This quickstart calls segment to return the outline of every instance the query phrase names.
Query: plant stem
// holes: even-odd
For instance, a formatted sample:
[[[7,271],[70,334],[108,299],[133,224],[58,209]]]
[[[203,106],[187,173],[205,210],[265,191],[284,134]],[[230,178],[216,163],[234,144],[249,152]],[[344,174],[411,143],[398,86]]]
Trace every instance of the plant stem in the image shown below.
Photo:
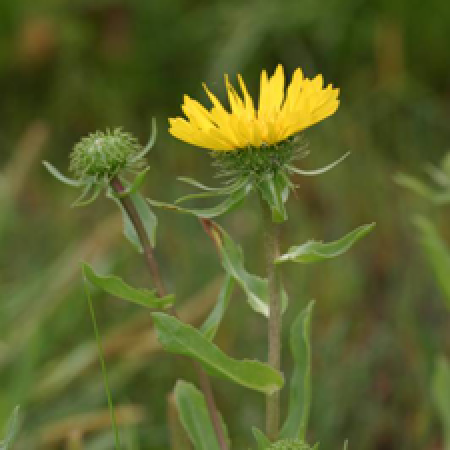
[[[269,290],[269,307],[268,330],[268,362],[270,366],[277,370],[281,369],[281,339],[282,317],[281,292],[281,279],[274,261],[279,255],[279,229],[277,225],[273,223],[269,206],[261,199],[262,212],[264,232],[264,242],[267,274]],[[278,390],[277,392],[267,395],[266,402],[266,432],[269,439],[273,441],[277,439],[279,430],[280,414],[280,395]]]
[[[115,416],[111,393],[109,387],[106,365],[104,360],[102,347],[101,342],[100,334],[98,328],[95,314],[89,289],[87,285],[86,279],[84,283],[91,317],[95,333],[95,334],[101,366],[104,384],[107,396],[108,403],[115,440],[115,445],[117,450],[121,450],[119,435],[116,421]]]
[[[167,292],[160,274],[159,267],[154,256],[152,247],[146,233],[141,219],[132,201],[129,196],[120,197],[121,203],[128,215],[137,233],[144,251],[145,258],[157,290],[160,297],[165,296]],[[194,369],[199,380],[200,387],[203,393],[209,413],[212,424],[221,450],[228,450],[228,443],[224,433],[220,418],[215,401],[210,381],[207,375],[201,366],[197,361],[192,360]],[[111,181],[111,185],[115,192],[119,194],[125,190],[124,186],[118,178],[114,177]],[[169,312],[175,317],[178,316],[173,306]]]

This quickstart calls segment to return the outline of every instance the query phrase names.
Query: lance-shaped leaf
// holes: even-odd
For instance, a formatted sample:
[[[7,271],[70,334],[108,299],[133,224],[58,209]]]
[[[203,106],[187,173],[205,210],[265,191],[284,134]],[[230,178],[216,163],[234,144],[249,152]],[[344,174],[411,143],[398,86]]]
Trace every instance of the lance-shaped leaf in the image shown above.
[[[83,183],[79,180],[75,180],[68,177],[64,175],[50,163],[46,161],[43,161],[43,164],[45,167],[56,179],[65,184],[74,187],[80,187]]]
[[[279,257],[275,262],[280,263],[288,261],[292,261],[302,263],[310,263],[336,257],[344,253],[351,248],[354,243],[366,235],[375,227],[375,223],[364,225],[359,227],[338,240],[330,243],[324,243],[320,241],[311,240],[299,246],[294,246],[289,249],[287,253]]]
[[[306,433],[309,416],[311,400],[311,349],[310,338],[311,318],[314,304],[313,300],[298,316],[291,327],[290,334],[290,345],[291,351],[294,361],[294,369],[290,383],[290,387],[289,408],[287,417],[281,431],[280,436],[284,438],[297,438],[304,439]]]
[[[159,339],[162,345],[167,351],[192,357],[200,362],[210,373],[223,377],[248,388],[268,394],[272,393],[280,389],[283,384],[283,376],[277,371],[262,362],[251,360],[237,360],[230,357],[225,354],[199,331],[192,326],[182,323],[177,319],[165,313],[153,313],[152,315]]]
[[[320,175],[327,172],[335,167],[350,155],[350,152],[348,152],[345,154],[337,160],[328,165],[318,169],[308,170],[300,169],[293,166],[288,166],[288,170],[299,175],[306,176],[315,176]]]
[[[191,183],[195,182],[197,187],[198,187],[204,192],[189,194],[180,198],[176,200],[175,204],[177,204],[190,200],[198,198],[204,198],[224,196],[228,196],[232,195],[236,192],[244,188],[248,181],[239,179],[234,183],[220,187],[216,188],[209,187],[188,178],[179,178],[179,180],[185,181],[189,179]]]
[[[203,394],[193,385],[184,381],[178,381],[175,388],[175,399],[180,419],[183,426],[194,446],[195,450],[220,450],[216,435],[208,413],[207,406]],[[223,429],[228,441],[229,441],[227,430],[221,415],[220,417]]]
[[[150,169],[150,167],[147,167],[137,174],[134,180],[130,183],[129,184],[125,190],[118,195],[119,197],[120,198],[128,196],[128,195],[136,193],[142,185],[145,179],[145,177]]]
[[[269,317],[269,293],[268,280],[247,272],[244,266],[244,258],[242,249],[234,243],[230,236],[226,233],[224,229],[215,224],[213,231],[218,234],[218,240],[221,244],[220,246],[223,266],[225,271],[239,284],[246,294],[248,302],[252,309],[266,317]],[[282,293],[282,299],[283,311],[286,309],[288,301],[286,293],[283,288]]]
[[[234,192],[223,201],[214,207],[201,209],[191,209],[185,208],[175,205],[157,201],[152,199],[147,199],[150,204],[154,206],[182,213],[194,215],[194,216],[205,219],[211,219],[219,216],[229,211],[233,208],[240,204],[251,189],[251,185],[247,185],[242,188]]]
[[[445,244],[439,235],[434,225],[426,218],[422,216],[415,217],[415,222],[421,233],[421,244],[427,258],[429,265],[433,271],[436,279],[444,295],[444,298],[448,307],[450,308],[450,254]]]
[[[281,223],[287,220],[287,214],[285,206],[289,193],[289,179],[280,172],[275,175],[276,176],[268,175],[258,184],[258,188],[263,198],[268,204],[272,213],[272,220],[277,223]]]
[[[14,442],[16,438],[19,428],[19,410],[20,410],[19,406],[16,406],[8,420],[3,438],[0,441],[0,450],[12,450]]]
[[[82,269],[84,277],[88,280],[95,286],[104,291],[112,295],[127,301],[149,308],[159,309],[160,308],[166,308],[172,305],[174,301],[174,296],[170,295],[160,298],[157,295],[155,290],[149,290],[140,288],[138,289],[127,284],[120,278],[116,276],[110,275],[103,276],[98,274],[87,264],[83,262]]]
[[[265,436],[263,432],[261,432],[258,428],[254,427],[252,427],[252,432],[258,446],[258,450],[265,450],[271,445],[271,441]]]
[[[224,315],[228,306],[230,300],[234,285],[234,280],[230,275],[226,275],[225,279],[219,294],[218,300],[214,308],[208,317],[203,324],[201,328],[202,333],[210,340],[213,340]]]
[[[139,192],[134,192],[129,194],[129,198],[133,203],[139,215],[144,226],[144,228],[152,246],[154,247],[156,243],[156,238],[157,218],[150,208],[149,204],[145,200]],[[143,249],[135,228],[120,200],[109,187],[107,190],[107,197],[114,201],[120,209],[122,213],[123,223],[123,234],[138,252],[142,253]]]
[[[429,201],[434,203],[438,205],[445,204],[450,202],[450,192],[447,187],[445,191],[439,191],[434,188],[429,186],[422,181],[415,177],[403,173],[399,173],[394,176],[394,181],[401,186],[410,190],[416,194],[424,198]]]

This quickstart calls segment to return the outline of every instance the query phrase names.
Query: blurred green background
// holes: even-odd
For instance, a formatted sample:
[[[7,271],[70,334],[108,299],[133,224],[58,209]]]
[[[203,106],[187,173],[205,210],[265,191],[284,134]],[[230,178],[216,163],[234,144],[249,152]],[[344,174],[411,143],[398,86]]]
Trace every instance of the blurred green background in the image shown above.
[[[251,93],[257,94],[260,70],[282,63],[288,75],[298,66],[310,77],[318,73],[341,89],[341,106],[335,115],[304,133],[312,153],[301,165],[308,169],[328,163],[350,150],[353,155],[326,176],[294,180],[300,187],[288,203],[289,222],[282,227],[282,249],[310,238],[334,239],[363,223],[377,221],[376,231],[340,259],[312,266],[289,265],[283,277],[291,300],[284,335],[292,318],[312,298],[317,300],[313,325],[313,403],[309,438],[326,450],[340,448],[347,437],[352,450],[443,449],[441,426],[431,400],[431,379],[436,355],[450,352],[450,316],[421,251],[411,217],[418,211],[434,218],[445,240],[450,243],[449,210],[432,208],[396,185],[391,178],[399,170],[418,174],[426,161],[438,162],[450,147],[450,25],[450,2],[443,0],[338,0],[223,1],[4,0],[0,6],[0,429],[16,404],[20,404],[22,421],[17,447],[24,450],[70,448],[111,449],[113,444],[92,327],[81,283],[79,260],[87,260],[100,270],[112,271],[141,286],[151,286],[142,260],[121,236],[121,218],[113,202],[102,198],[88,208],[69,208],[78,192],[56,182],[39,163],[45,158],[65,172],[71,147],[83,136],[100,128],[122,126],[147,142],[152,116],[157,118],[159,137],[148,159],[151,166],[144,194],[168,202],[189,191],[175,177],[190,176],[207,183],[215,183],[208,153],[177,141],[167,133],[167,118],[179,115],[183,93],[208,103],[200,84],[204,81],[224,100],[223,74],[242,73]],[[96,292],[95,299],[115,401],[127,449],[169,449],[167,418],[174,419],[168,396],[178,377],[195,380],[189,368],[158,349],[147,312]],[[222,274],[213,246],[194,219],[159,211],[157,256],[170,289],[175,292],[184,318],[198,325],[213,305]],[[266,358],[265,321],[250,310],[241,292],[236,292],[218,337],[219,346],[235,357]],[[251,426],[263,427],[264,397],[223,381],[214,381],[218,404],[226,419],[236,450],[252,446]],[[220,221],[245,250],[248,269],[263,274],[260,219],[257,200],[253,198]],[[288,376],[292,364],[285,344],[284,367]]]

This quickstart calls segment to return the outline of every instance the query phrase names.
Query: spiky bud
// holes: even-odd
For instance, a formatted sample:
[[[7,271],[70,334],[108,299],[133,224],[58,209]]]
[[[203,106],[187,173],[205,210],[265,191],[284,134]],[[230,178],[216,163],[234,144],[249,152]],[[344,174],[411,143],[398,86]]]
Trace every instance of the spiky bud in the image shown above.
[[[70,156],[70,164],[69,169],[77,179],[83,179],[91,177],[98,179],[110,178],[114,176],[124,169],[129,168],[139,168],[142,162],[138,161],[139,156],[143,149],[135,137],[130,134],[119,129],[114,129],[116,130],[103,132],[98,131],[89,135],[76,144]]]

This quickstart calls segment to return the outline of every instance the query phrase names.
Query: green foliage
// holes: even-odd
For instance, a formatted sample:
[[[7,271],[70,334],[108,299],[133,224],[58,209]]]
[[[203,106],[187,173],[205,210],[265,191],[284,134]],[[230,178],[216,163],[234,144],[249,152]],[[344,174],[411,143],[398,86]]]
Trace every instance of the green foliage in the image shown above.
[[[132,202],[139,213],[147,235],[153,248],[156,244],[156,240],[157,218],[144,198],[139,192],[130,192],[129,197]],[[108,188],[107,193],[107,197],[114,201],[121,211],[123,224],[123,233],[126,238],[137,252],[143,253],[143,249],[136,230],[120,200],[112,190],[111,188]]]
[[[310,409],[311,399],[311,320],[314,303],[312,300],[307,307],[301,312],[291,326],[290,335],[290,343],[291,351],[294,361],[294,371],[291,378],[288,415],[279,435],[284,438],[296,438],[305,439],[306,435]]]
[[[237,206],[243,201],[247,194],[251,190],[251,186],[247,185],[238,188],[228,195],[227,198],[217,205],[211,208],[195,209],[191,209],[179,207],[179,206],[157,201],[152,199],[147,199],[150,204],[154,206],[182,213],[194,215],[194,216],[205,219],[211,219],[227,213]]]
[[[232,277],[228,275],[226,275],[222,285],[216,305],[202,325],[201,331],[209,340],[213,340],[219,327],[227,308],[233,291],[234,285],[234,281]]]
[[[256,427],[252,427],[252,432],[254,437],[257,442],[258,448],[258,450],[266,450],[268,446],[269,447],[271,443],[269,439],[265,436],[263,432],[262,432],[257,428]]]
[[[248,273],[244,266],[244,257],[242,249],[236,244],[233,241],[223,228],[215,225],[212,229],[220,243],[220,247],[222,259],[222,265],[227,274],[231,276],[242,289],[245,293],[249,304],[253,310],[267,317],[269,316],[269,289],[267,279]],[[286,292],[282,289],[282,295],[283,311],[287,306],[288,300]]]
[[[261,194],[263,200],[267,202],[272,213],[272,220],[277,223],[281,223],[287,220],[287,213],[285,205],[289,195],[289,191],[292,186],[287,176],[283,172],[279,172],[275,175],[270,174],[263,177],[259,180],[258,189]]]
[[[175,387],[175,399],[181,423],[188,434],[196,450],[220,450],[216,435],[210,420],[205,400],[203,394],[193,385],[184,381],[178,381]],[[223,428],[229,442],[227,429],[221,416],[220,418]]]
[[[330,243],[324,243],[320,241],[310,240],[299,246],[294,246],[289,249],[287,253],[279,257],[276,261],[276,263],[280,263],[288,261],[303,263],[310,263],[332,258],[339,256],[349,250],[353,244],[373,230],[375,223],[364,225],[357,228],[340,239]]]
[[[119,277],[112,275],[103,276],[96,273],[87,263],[83,263],[82,266],[83,275],[88,280],[96,287],[112,295],[135,304],[149,308],[157,309],[170,307],[173,303],[175,299],[173,295],[169,295],[162,298],[158,297],[155,290],[139,289],[133,287],[127,284]]]
[[[450,153],[449,153],[443,157],[440,167],[436,167],[430,164],[426,165],[426,171],[428,174],[432,183],[431,185],[426,183],[416,177],[402,173],[395,174],[394,180],[401,186],[408,189],[423,198],[435,204],[440,205],[450,203]]]
[[[432,392],[434,404],[439,416],[445,437],[445,449],[450,448],[450,365],[447,359],[443,355],[437,359],[432,381]]]
[[[303,441],[299,439],[285,439],[287,440],[282,440],[277,442],[270,445],[266,450],[313,450],[317,448],[319,447],[315,446],[314,449],[313,449]]]
[[[415,222],[421,233],[421,244],[429,265],[433,271],[437,281],[444,295],[444,299],[448,307],[450,308],[450,254],[432,222],[425,217],[421,216],[416,216]]]
[[[265,393],[272,393],[280,389],[283,385],[283,376],[266,364],[256,361],[248,360],[239,361],[231,358],[224,353],[200,332],[191,326],[184,324],[177,319],[164,313],[152,313],[160,342],[167,351],[192,357],[198,360],[212,374],[223,377],[247,388]]]
[[[0,440],[0,450],[12,450],[13,448],[14,442],[18,433],[19,429],[19,410],[20,410],[19,406],[16,406],[11,415],[6,426],[3,436],[3,439]]]

